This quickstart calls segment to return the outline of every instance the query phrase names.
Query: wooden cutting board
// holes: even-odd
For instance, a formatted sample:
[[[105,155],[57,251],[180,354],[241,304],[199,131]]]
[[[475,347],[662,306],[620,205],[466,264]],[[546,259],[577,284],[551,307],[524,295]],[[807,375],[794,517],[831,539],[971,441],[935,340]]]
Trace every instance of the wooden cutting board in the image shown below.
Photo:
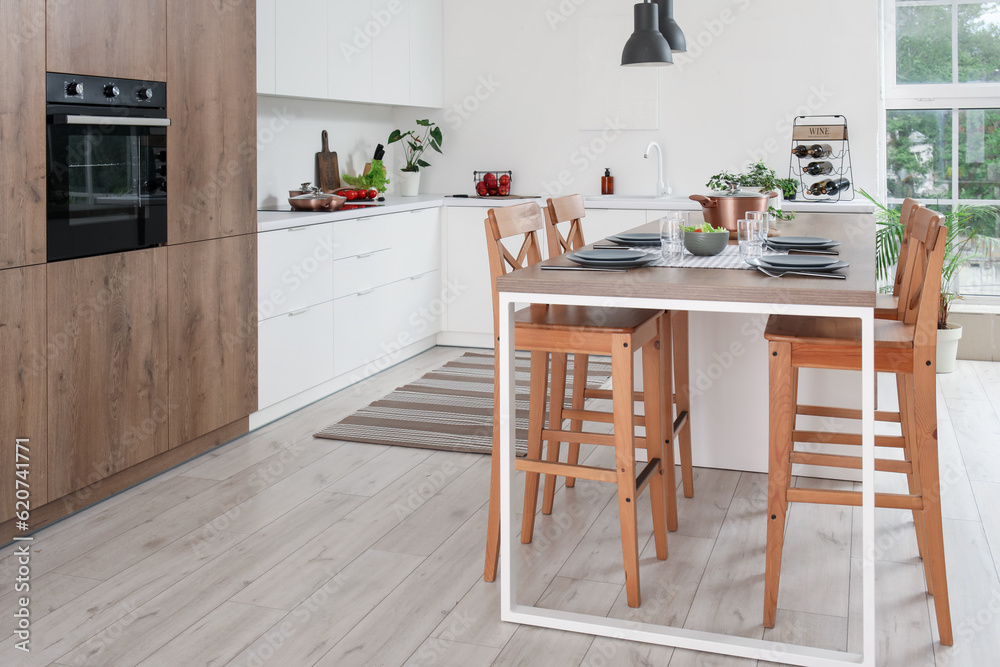
[[[321,191],[326,191],[330,189],[336,189],[341,187],[338,159],[337,153],[329,151],[328,138],[328,133],[325,129],[322,133],[322,148],[321,152],[316,153],[316,182]]]

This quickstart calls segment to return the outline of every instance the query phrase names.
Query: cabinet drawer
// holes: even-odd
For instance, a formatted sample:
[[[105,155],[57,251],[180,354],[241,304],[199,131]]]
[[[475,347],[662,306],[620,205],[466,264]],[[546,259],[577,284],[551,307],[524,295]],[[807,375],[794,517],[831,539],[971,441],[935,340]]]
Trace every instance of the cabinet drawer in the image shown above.
[[[401,276],[395,275],[396,271],[393,262],[393,252],[391,248],[378,250],[340,259],[333,262],[333,276],[334,298],[338,299],[344,296],[371,289],[398,280]]]
[[[269,319],[259,324],[259,408],[267,407],[333,378],[333,302],[330,301]]]
[[[441,242],[440,209],[432,208],[412,211],[392,216],[389,229],[393,239],[393,255],[392,268],[396,280],[437,270],[441,267]]]
[[[333,299],[333,222],[261,233],[258,238],[258,319],[263,320],[277,315],[281,315]]]
[[[335,223],[334,236],[333,258],[338,259],[390,248],[393,244],[393,240],[387,232],[386,222],[395,216],[392,215],[377,215],[342,221]]]
[[[384,357],[392,358],[393,354],[411,344],[440,331],[441,310],[440,287],[440,271],[434,271],[357,294],[353,294],[334,300],[334,335],[335,343],[334,372],[335,376],[369,365]],[[382,369],[384,365],[372,366],[372,373]]]

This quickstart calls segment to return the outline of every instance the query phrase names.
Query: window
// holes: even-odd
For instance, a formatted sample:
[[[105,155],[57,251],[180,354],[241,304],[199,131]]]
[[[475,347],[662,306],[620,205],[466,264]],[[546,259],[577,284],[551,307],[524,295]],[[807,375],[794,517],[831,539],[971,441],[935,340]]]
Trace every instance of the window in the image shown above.
[[[1000,297],[1000,225],[997,214],[1000,209],[1000,2],[967,2],[959,0],[886,0],[885,83],[886,192],[889,204],[898,205],[908,196],[946,213],[971,205],[986,205],[994,208],[975,212],[969,223],[984,237],[964,250],[970,256],[951,288],[964,295]]]

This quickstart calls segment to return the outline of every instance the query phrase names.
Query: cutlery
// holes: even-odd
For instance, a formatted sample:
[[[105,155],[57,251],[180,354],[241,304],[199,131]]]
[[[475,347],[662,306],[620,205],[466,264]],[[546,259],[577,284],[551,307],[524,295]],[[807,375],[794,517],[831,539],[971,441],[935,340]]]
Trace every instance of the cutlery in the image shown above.
[[[761,272],[771,277],[781,277],[785,275],[792,275],[841,279],[846,279],[846,275],[837,273],[827,272],[820,272],[789,270],[776,271],[766,269],[760,266],[755,267]]]
[[[625,272],[629,269],[623,268],[595,268],[579,266],[568,266],[547,265],[539,267],[543,270],[555,270],[578,271],[596,271],[619,272]]]
[[[807,254],[826,255],[839,255],[839,252],[834,250],[821,250],[819,249],[813,250],[801,248],[781,248],[769,245],[768,247],[773,250],[784,251],[791,253]]]
[[[638,249],[640,246],[634,246],[618,244],[594,244],[593,247],[595,249]]]

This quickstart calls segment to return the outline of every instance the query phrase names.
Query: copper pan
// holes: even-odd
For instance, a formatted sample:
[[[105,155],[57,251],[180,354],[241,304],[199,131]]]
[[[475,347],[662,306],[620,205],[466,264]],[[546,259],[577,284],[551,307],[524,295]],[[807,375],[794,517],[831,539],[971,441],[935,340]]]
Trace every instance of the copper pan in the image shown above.
[[[737,228],[737,221],[745,217],[747,211],[766,211],[769,206],[769,199],[777,196],[777,192],[757,193],[739,191],[740,192],[709,196],[697,195],[690,195],[690,199],[701,204],[705,222],[717,227],[721,227],[735,232]]]

